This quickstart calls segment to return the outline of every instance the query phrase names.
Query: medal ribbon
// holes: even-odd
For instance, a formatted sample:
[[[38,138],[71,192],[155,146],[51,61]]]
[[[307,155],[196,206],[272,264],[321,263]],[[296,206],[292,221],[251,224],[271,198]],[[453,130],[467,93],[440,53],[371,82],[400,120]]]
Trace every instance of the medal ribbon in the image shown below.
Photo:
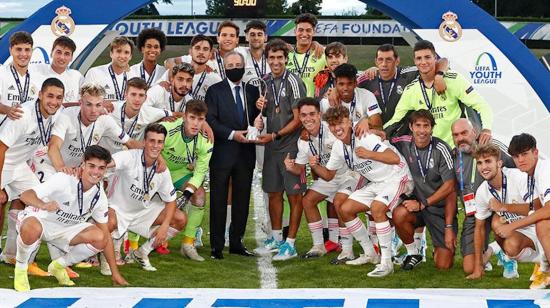
[[[144,64],[143,61],[140,67],[140,74],[142,79],[146,81],[147,86],[150,87],[156,73],[156,66],[152,73],[149,76],[149,78],[146,78],[146,72],[144,66]]]
[[[83,201],[83,184],[81,179],[78,184],[78,192],[77,199],[79,210],[80,216],[84,215],[83,214],[83,206],[84,208]],[[100,193],[101,189],[99,184],[96,184],[97,190],[97,191],[92,200],[91,203],[89,211],[91,212],[97,203],[100,197]]]
[[[305,54],[302,62],[302,66],[299,65],[296,55],[298,53],[296,48],[294,49],[293,58],[293,62],[296,69],[300,78],[303,78],[303,75],[305,71],[306,66],[310,56],[310,48]]]
[[[144,154],[144,152],[142,152],[141,161],[142,161],[143,171],[143,185],[144,195],[148,195],[149,194],[149,190],[150,184],[155,174],[157,167],[157,163],[156,159],[151,168],[151,171],[148,175]]]
[[[18,73],[13,65],[11,65],[10,68],[18,89],[19,95],[19,100],[21,104],[27,101],[30,83],[30,75],[28,71],[28,69],[25,75],[25,81],[24,88],[22,88],[21,82],[19,78],[19,74]]]
[[[37,100],[35,104],[35,108],[38,125],[42,144],[43,146],[47,146],[51,136],[51,132],[53,124],[50,120],[50,122],[47,130],[45,129],[42,115],[40,112],[39,107],[39,100]]]
[[[192,91],[192,95],[193,99],[198,99],[198,97],[197,96],[199,91],[203,84],[207,74],[206,75],[206,71],[204,71],[201,75],[198,81],[196,86]]]
[[[122,89],[119,88],[118,82],[116,78],[116,76],[112,67],[112,65],[111,64],[108,68],[115,90],[115,95],[117,100],[123,100],[125,91],[126,90],[127,80],[127,75],[125,71],[123,74],[123,78]]]
[[[348,167],[353,171],[354,169],[354,165],[353,158],[355,143],[355,135],[353,130],[352,128],[351,137],[350,148],[351,154],[349,153],[345,144],[343,142],[343,149],[345,161]]]
[[[82,154],[86,149],[87,147],[91,145],[92,137],[93,139],[93,134],[95,127],[96,122],[94,121],[92,125],[92,128],[88,139],[85,143],[85,139],[82,130],[82,124],[80,116],[80,113],[78,116],[79,127],[80,135],[80,139]]]

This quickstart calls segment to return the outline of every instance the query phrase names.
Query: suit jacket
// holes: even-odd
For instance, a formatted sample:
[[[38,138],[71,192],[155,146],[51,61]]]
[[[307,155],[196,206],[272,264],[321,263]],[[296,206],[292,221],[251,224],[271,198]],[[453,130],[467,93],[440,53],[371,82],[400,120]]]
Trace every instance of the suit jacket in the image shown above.
[[[245,112],[248,112],[248,117],[249,123],[245,123],[247,119],[240,123],[232,91],[227,79],[223,80],[209,87],[206,93],[205,100],[208,106],[207,121],[214,133],[215,139],[215,143],[210,163],[210,168],[230,168],[238,159],[242,159],[250,163],[252,169],[254,168],[255,160],[255,143],[245,144],[228,139],[232,131],[237,130],[246,130],[249,125],[253,126],[254,120],[260,112],[254,105],[259,97],[259,92],[256,87],[249,84],[242,96],[246,96],[246,108]]]

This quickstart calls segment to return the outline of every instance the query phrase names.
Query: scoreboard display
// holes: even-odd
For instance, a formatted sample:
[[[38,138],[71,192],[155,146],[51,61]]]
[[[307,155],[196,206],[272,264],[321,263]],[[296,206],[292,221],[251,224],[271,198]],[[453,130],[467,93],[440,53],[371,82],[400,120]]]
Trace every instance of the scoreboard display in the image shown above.
[[[266,4],[266,0],[226,0],[226,9],[225,16],[232,18],[260,18],[265,16]]]

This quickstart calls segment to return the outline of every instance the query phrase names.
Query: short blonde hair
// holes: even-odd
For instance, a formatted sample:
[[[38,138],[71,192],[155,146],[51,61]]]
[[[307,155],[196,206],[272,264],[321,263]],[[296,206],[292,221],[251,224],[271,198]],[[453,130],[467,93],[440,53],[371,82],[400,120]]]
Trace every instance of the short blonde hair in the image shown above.
[[[497,161],[501,159],[501,152],[499,148],[495,145],[491,143],[485,145],[479,146],[475,150],[473,154],[473,158],[478,159],[484,157],[491,157],[489,156],[495,157]]]
[[[80,90],[80,95],[81,97],[87,94],[91,96],[104,98],[106,94],[105,89],[100,85],[93,83],[89,83],[82,85],[82,86]]]

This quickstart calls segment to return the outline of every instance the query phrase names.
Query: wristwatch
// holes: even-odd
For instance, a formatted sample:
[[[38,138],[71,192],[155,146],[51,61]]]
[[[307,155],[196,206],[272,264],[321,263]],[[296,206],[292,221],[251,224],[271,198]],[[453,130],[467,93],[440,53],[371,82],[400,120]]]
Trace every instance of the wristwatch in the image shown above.
[[[445,73],[442,71],[438,71],[437,70],[436,75],[444,76]]]
[[[280,140],[282,136],[278,133],[280,132],[276,132],[275,135],[275,140]]]

